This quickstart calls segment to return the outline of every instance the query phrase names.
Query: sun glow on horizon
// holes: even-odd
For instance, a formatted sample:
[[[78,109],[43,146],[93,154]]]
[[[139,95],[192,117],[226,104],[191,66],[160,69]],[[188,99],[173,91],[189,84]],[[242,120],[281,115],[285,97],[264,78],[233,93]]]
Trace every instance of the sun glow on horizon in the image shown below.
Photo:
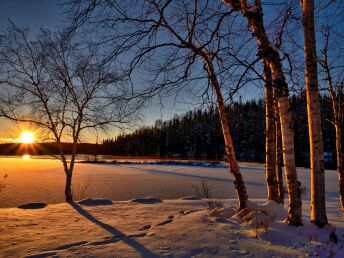
[[[26,154],[21,157],[25,160],[30,160],[30,155],[29,155]]]
[[[19,137],[18,142],[27,144],[34,143],[35,139],[34,133],[28,131],[24,131],[23,133],[22,131],[20,138]]]

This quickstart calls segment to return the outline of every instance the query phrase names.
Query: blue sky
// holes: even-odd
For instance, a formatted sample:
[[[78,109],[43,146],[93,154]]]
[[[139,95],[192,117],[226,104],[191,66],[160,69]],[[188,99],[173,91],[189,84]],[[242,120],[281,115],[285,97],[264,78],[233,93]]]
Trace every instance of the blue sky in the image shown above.
[[[63,23],[63,10],[58,6],[59,0],[0,0],[0,30],[5,29],[9,18],[10,20],[21,26],[28,26],[33,34],[38,34],[40,27],[48,28],[52,30],[59,25]],[[138,125],[152,125],[158,119],[166,120],[172,118],[176,114],[181,114],[185,112],[199,107],[202,101],[203,100],[189,97],[188,92],[181,92],[177,99],[173,96],[152,99],[151,101],[143,111],[142,120]],[[4,120],[0,120],[0,139],[11,138],[15,138],[19,136],[20,132],[24,128],[21,128]],[[258,96],[263,96],[263,90],[255,88],[254,91],[250,86],[241,92],[244,101]],[[115,132],[113,131],[109,135],[105,135],[104,138],[112,137]],[[140,84],[137,80],[135,83]],[[90,141],[90,139],[86,139],[86,141]]]
[[[41,26],[46,27],[53,28],[62,21],[62,11],[57,5],[58,1],[52,0],[0,0],[0,28],[2,29],[6,26],[8,19],[12,20],[16,23],[22,26],[27,26],[31,28],[34,32],[38,31]]]
[[[53,29],[63,22],[63,10],[58,6],[59,0],[0,0],[0,30],[5,29],[9,19],[20,26],[27,26],[34,35],[38,33],[41,27]],[[166,120],[173,117],[176,114],[181,114],[191,109],[195,108],[195,105],[188,103],[181,98],[178,98],[176,103],[174,97],[165,97],[160,100],[157,96],[147,106],[143,111],[142,118],[141,116],[142,121],[138,122],[138,125],[152,125],[156,120],[161,119]],[[18,137],[21,131],[26,129],[0,118],[0,142],[6,141],[9,139],[14,139]],[[108,135],[112,138],[112,132]]]

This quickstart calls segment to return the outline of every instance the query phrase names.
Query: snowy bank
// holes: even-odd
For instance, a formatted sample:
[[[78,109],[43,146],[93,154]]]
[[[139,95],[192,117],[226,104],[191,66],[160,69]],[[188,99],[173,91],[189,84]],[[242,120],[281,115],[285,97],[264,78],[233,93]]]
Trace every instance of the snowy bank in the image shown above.
[[[254,210],[257,214],[264,213],[268,214],[268,224],[264,223],[258,225],[258,234],[256,223],[252,223],[252,218],[259,220],[259,216],[253,217],[247,221],[233,212],[236,200],[169,200],[149,202],[143,201],[120,201],[114,202],[103,200],[92,200],[71,204],[66,203],[49,205],[40,209],[28,209],[10,208],[0,209],[0,256],[9,257],[27,256],[32,257],[75,257],[88,256],[107,257],[111,256],[122,257],[159,257],[163,256],[176,257],[265,257],[293,257],[318,254],[322,256],[327,256],[332,252],[335,257],[340,257],[340,249],[343,245],[343,220],[338,220],[338,214],[329,213],[330,221],[336,221],[339,241],[336,245],[329,240],[329,228],[318,229],[306,222],[308,217],[304,217],[305,227],[289,227],[283,221],[286,211],[280,206],[273,203],[256,200],[250,204],[248,214]],[[209,206],[219,208],[219,215],[210,214]]]

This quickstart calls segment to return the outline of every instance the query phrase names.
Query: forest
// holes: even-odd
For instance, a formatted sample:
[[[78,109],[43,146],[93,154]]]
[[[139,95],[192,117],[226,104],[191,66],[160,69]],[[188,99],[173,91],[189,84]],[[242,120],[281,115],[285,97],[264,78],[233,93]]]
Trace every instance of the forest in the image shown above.
[[[77,154],[94,155],[110,155],[128,157],[141,157],[174,158],[218,160],[223,160],[225,155],[223,138],[217,108],[212,106],[210,108],[194,110],[181,115],[177,115],[172,119],[166,121],[158,120],[151,126],[137,128],[132,132],[122,133],[112,138],[106,139],[99,144],[81,143],[77,144]],[[265,158],[265,104],[264,99],[245,101],[236,101],[226,106],[229,124],[236,125],[231,128],[231,133],[234,140],[234,145],[239,161],[264,162]],[[292,94],[290,98],[295,144],[295,156],[297,166],[309,167],[309,151],[307,121],[307,113],[305,101],[305,93],[301,92],[298,96]],[[325,158],[325,168],[336,169],[336,152],[335,129],[330,122],[333,118],[333,113],[331,109],[331,101],[329,96],[320,96]],[[0,155],[21,155],[25,154],[34,155],[55,155],[59,153],[58,144],[46,142],[33,145],[11,144],[13,143],[0,144]],[[72,154],[72,143],[63,143],[63,151],[67,154]]]
[[[140,128],[131,133],[121,134],[113,138],[104,140],[102,148],[103,153],[108,155],[165,157],[172,158],[223,159],[224,155],[224,142],[221,133],[221,127],[216,107],[210,107],[210,109],[190,111],[180,116],[176,115],[173,119],[165,121],[157,120],[153,126]],[[246,161],[264,162],[265,156],[265,107],[264,100],[252,100],[245,102],[235,102],[226,108],[229,123],[236,126],[231,127],[231,133],[234,140],[234,145],[239,161]],[[307,112],[305,102],[305,97],[304,92],[297,96],[293,95],[290,99],[293,125],[294,130],[296,165],[309,167],[309,149],[307,125]],[[327,121],[334,119],[331,109],[331,102],[328,96],[321,96],[320,101],[321,107],[325,160],[325,166],[330,169],[336,168],[336,153],[335,130],[331,123]]]
[[[4,143],[0,144],[0,155],[10,155],[8,156],[17,155],[60,155],[60,147],[57,143],[53,142],[46,142],[44,143],[27,144],[17,143]],[[77,147],[77,153],[80,154],[91,155],[95,155],[104,154],[102,146],[98,144],[84,143],[79,143]],[[62,151],[67,154],[73,154],[73,147],[71,143],[60,143]]]

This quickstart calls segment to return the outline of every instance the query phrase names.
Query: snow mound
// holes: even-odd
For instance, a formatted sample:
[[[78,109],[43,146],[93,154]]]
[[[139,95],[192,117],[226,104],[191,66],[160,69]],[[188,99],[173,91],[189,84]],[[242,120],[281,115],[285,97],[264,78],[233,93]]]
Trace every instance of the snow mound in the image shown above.
[[[232,217],[236,212],[236,208],[232,207],[215,207],[217,208],[208,211],[208,215],[211,217],[215,217],[225,219]]]
[[[285,220],[283,219],[287,218],[287,211],[288,210],[284,209],[283,205],[277,203],[274,201],[270,200],[260,205],[261,208],[265,208],[265,210],[269,213],[267,214],[275,220]]]
[[[78,204],[86,206],[98,206],[107,205],[111,205],[114,203],[111,200],[107,199],[97,199],[87,198],[89,199],[85,199],[78,202]]]
[[[182,200],[200,200],[203,199],[198,196],[186,196],[179,199]]]
[[[142,204],[150,204],[161,203],[162,201],[163,200],[156,198],[152,197],[149,197],[145,198],[140,198],[132,199],[131,202],[134,202]]]
[[[24,209],[41,209],[47,206],[47,204],[43,203],[26,203],[28,204],[23,204],[18,206],[17,208]]]
[[[284,220],[287,216],[287,212],[284,208],[283,205],[279,204],[274,201],[270,200],[267,201],[263,203],[257,202],[248,202],[247,204],[247,208],[242,210],[237,214],[234,216],[238,217],[238,216],[242,218],[253,211],[259,211],[264,213],[268,216],[274,220]]]
[[[270,223],[271,223],[272,218],[264,211],[263,211],[255,210],[257,211],[252,211],[250,212],[242,218],[242,224],[245,225],[253,226],[258,228],[263,227],[264,227],[268,228]]]
[[[287,212],[283,206],[273,201],[268,201],[263,203],[255,202],[247,202],[247,208],[243,209],[239,211],[234,207],[222,207],[211,209],[208,213],[209,216],[214,217],[218,217],[226,219],[229,218],[234,219],[238,223],[248,225],[267,224],[267,221],[284,220],[287,216]]]

